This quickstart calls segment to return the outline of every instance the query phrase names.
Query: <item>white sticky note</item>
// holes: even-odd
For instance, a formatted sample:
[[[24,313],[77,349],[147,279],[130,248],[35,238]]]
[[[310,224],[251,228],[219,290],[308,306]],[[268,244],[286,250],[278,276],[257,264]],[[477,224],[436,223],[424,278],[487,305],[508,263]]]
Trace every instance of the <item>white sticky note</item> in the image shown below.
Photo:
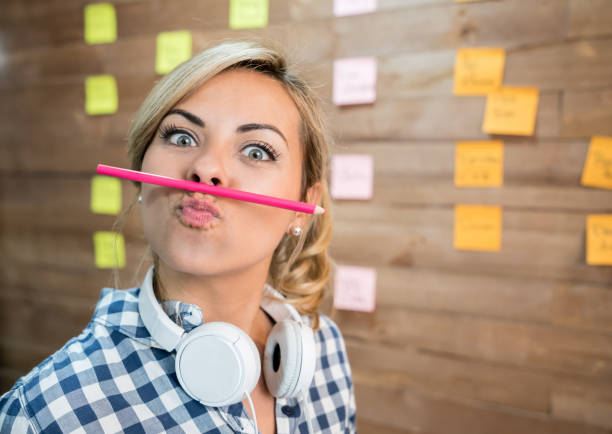
[[[335,274],[334,285],[334,306],[336,309],[369,312],[374,311],[376,298],[376,270],[368,267],[344,266],[337,266]]]
[[[333,84],[333,104],[340,105],[369,104],[375,102],[376,98],[377,72],[377,61],[375,57],[356,57],[352,58],[335,59],[334,63]]]
[[[332,156],[331,169],[331,194],[333,199],[346,199],[367,200],[372,198],[373,190],[373,183],[374,167],[373,156],[366,154],[338,154]]]
[[[370,13],[376,11],[377,7],[377,0],[334,0],[334,15],[338,17],[343,16],[361,14]]]

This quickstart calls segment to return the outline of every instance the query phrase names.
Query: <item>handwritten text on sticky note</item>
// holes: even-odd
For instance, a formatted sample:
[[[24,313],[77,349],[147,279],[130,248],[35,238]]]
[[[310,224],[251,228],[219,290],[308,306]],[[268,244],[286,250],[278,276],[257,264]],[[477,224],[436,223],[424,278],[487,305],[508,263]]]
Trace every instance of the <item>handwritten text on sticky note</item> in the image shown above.
[[[502,217],[502,212],[501,207],[495,206],[469,205],[455,205],[455,212],[454,235],[454,249],[469,250],[500,251],[501,247]]]
[[[364,200],[371,199],[373,191],[374,164],[372,156],[367,154],[337,154],[332,157],[331,168],[331,196],[335,199],[349,199]]]
[[[503,185],[503,143],[500,141],[464,141],[457,142],[455,150],[455,185],[458,187],[497,187]]]
[[[484,95],[497,90],[501,86],[505,59],[505,50],[501,49],[471,48],[473,49],[461,49],[457,51],[455,62],[454,81],[454,95]]]
[[[156,67],[155,69],[157,74],[166,74],[183,62],[191,58],[192,52],[192,37],[190,31],[171,31],[169,32],[162,32],[157,35],[156,44]]]
[[[125,242],[122,234],[113,232],[100,231],[93,234],[94,245],[95,263],[97,268],[105,269],[110,268],[124,268],[126,260],[125,249]]]
[[[110,3],[97,3],[86,5],[84,9],[84,33],[86,44],[95,44],[110,43],[115,41],[117,37],[117,33],[116,14],[114,6]]]
[[[371,312],[375,309],[376,291],[376,270],[372,268],[349,266],[337,266],[334,281],[334,305],[335,309]]]
[[[612,214],[606,215],[587,215],[587,250],[586,259],[588,264],[593,265],[612,265]]]
[[[90,205],[93,213],[103,214],[116,215],[120,212],[122,203],[121,186],[121,182],[119,179],[105,176],[95,175],[91,181],[91,200]]]
[[[267,0],[230,0],[229,26],[233,29],[258,28],[262,28],[268,26],[269,5]]]
[[[376,11],[377,7],[377,0],[334,0],[334,15],[338,17],[343,16],[361,14],[370,13]]]
[[[511,87],[502,87],[497,91],[488,95],[482,129],[485,133],[496,134],[521,135],[526,136],[533,135],[535,126],[539,96],[537,88]]]
[[[598,136],[592,137],[582,175],[581,183],[586,186],[600,187],[601,188],[612,189],[612,137]]]
[[[118,98],[117,85],[114,77],[110,75],[87,76],[85,83],[85,94],[86,98],[85,105],[86,114],[93,115],[112,114],[116,112],[118,108]]]
[[[351,58],[336,59],[334,62],[333,85],[333,100],[334,104],[339,105],[367,104],[372,103],[376,100],[377,62],[375,57],[357,57]]]

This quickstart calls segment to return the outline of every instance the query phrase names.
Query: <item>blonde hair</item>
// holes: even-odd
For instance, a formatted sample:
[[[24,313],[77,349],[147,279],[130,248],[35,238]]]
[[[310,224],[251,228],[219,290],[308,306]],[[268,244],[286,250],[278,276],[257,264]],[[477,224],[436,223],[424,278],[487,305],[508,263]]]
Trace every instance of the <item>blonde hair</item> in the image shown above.
[[[301,140],[303,159],[301,194],[300,200],[305,201],[308,188],[318,182],[322,185],[321,206],[327,210],[326,214],[313,216],[299,237],[285,235],[274,252],[268,275],[268,283],[287,297],[287,301],[294,305],[301,313],[311,316],[314,329],[318,327],[318,312],[328,284],[330,272],[330,259],[328,253],[332,230],[330,204],[327,177],[332,140],[325,123],[319,100],[307,83],[290,70],[285,56],[277,49],[251,41],[233,41],[220,43],[197,54],[161,79],[152,90],[136,114],[128,134],[128,153],[132,169],[140,171],[145,153],[165,115],[174,107],[188,97],[206,82],[221,72],[237,68],[245,68],[273,77],[285,88],[295,104],[301,116]],[[153,259],[156,264],[158,259],[153,252]]]

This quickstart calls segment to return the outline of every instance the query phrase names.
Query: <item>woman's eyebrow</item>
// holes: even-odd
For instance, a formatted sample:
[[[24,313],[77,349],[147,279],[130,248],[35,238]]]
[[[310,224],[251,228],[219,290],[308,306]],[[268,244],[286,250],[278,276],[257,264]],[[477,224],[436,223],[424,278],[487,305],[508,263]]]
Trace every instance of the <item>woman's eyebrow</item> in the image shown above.
[[[288,144],[287,140],[283,134],[278,128],[274,126],[269,124],[253,123],[245,124],[239,126],[236,130],[239,133],[243,133],[248,132],[253,130],[266,129],[270,130],[278,134],[284,140],[286,144]]]
[[[205,124],[203,120],[197,116],[191,113],[181,109],[172,109],[167,113],[165,117],[166,117],[172,114],[178,114],[184,117],[191,122],[201,127],[205,127]]]

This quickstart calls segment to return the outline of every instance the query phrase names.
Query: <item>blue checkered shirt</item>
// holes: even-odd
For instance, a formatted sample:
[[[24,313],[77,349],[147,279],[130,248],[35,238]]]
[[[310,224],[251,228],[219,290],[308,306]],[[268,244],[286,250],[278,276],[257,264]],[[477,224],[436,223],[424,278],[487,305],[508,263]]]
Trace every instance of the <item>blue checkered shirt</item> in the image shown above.
[[[80,335],[68,341],[65,346],[19,380],[0,400],[0,433],[88,433],[92,432],[159,433],[210,433],[255,432],[252,423],[241,403],[223,407],[207,407],[189,397],[182,389],[175,374],[175,354],[163,350],[152,338],[143,323],[138,310],[139,288],[120,290],[105,288],[101,293],[93,318]],[[337,433],[355,433],[355,402],[350,368],[343,339],[337,327],[328,317],[321,315],[320,327],[315,336],[318,357],[313,381],[306,399],[275,399],[275,416],[278,433],[306,433],[305,415],[310,414],[314,432]],[[162,306],[172,319],[187,331],[203,323],[202,312],[198,307],[177,302],[165,302]]]

